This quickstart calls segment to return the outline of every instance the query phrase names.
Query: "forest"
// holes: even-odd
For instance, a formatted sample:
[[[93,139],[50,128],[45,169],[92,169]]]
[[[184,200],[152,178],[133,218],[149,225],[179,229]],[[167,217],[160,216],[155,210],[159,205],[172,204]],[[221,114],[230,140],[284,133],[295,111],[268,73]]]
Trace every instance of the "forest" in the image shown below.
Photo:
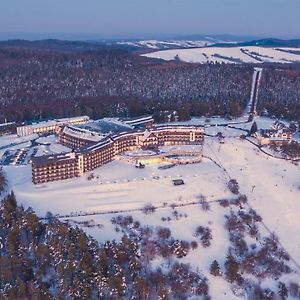
[[[125,50],[118,49],[78,52],[57,52],[52,50],[3,47],[0,50],[0,122],[6,121],[18,121],[33,120],[87,114],[94,118],[100,118],[104,116],[131,116],[177,110],[181,119],[202,115],[239,115],[249,101],[253,68],[249,66],[209,65],[195,65],[177,62],[164,62],[146,58]]]
[[[144,237],[138,242],[125,234],[120,242],[108,241],[102,245],[84,233],[81,229],[73,228],[69,225],[54,218],[50,218],[51,213],[48,214],[47,222],[41,222],[30,207],[26,211],[22,206],[18,206],[14,194],[10,193],[1,203],[0,214],[0,299],[114,299],[185,299],[192,296],[196,296],[200,299],[210,299],[208,283],[206,277],[192,270],[190,266],[176,261],[170,265],[169,270],[155,269],[150,269],[153,245],[149,240],[149,231],[145,227]],[[170,256],[175,255],[183,257],[181,244],[174,244],[173,248],[163,250]],[[162,229],[159,233],[161,239],[169,238],[167,233]]]
[[[210,116],[217,115],[227,117],[236,117],[241,115],[249,102],[253,70],[254,66],[249,64],[193,64],[176,61],[169,62],[143,57],[134,52],[124,49],[102,49],[67,51],[60,51],[53,49],[5,46],[0,47],[0,122],[11,121],[17,122],[42,120],[60,117],[67,117],[87,114],[94,119],[105,117],[130,117],[152,113],[157,121],[164,121],[165,115],[176,111],[180,120],[187,120],[195,116]],[[274,65],[264,65],[258,96],[258,112],[262,114],[278,117],[284,117],[296,121],[300,121],[300,69],[298,64]]]

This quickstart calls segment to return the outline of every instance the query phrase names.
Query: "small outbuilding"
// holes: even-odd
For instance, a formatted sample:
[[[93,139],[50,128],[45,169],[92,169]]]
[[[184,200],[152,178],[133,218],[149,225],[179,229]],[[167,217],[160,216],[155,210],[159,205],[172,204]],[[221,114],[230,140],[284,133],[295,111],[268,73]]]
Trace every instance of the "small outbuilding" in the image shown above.
[[[175,180],[171,180],[173,181],[173,185],[175,186],[184,185],[185,184],[183,180],[181,179],[173,179]]]

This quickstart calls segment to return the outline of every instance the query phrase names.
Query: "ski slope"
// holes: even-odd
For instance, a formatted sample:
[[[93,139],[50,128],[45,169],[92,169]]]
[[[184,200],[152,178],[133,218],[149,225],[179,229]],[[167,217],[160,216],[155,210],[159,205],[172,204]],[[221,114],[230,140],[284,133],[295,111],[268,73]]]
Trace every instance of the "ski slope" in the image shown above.
[[[185,62],[198,63],[236,63],[234,64],[243,63],[285,63],[300,62],[300,48],[270,48],[254,46],[248,46],[246,47],[209,47],[189,49],[176,49],[159,51],[143,54],[145,57],[162,59],[167,61],[177,59]]]

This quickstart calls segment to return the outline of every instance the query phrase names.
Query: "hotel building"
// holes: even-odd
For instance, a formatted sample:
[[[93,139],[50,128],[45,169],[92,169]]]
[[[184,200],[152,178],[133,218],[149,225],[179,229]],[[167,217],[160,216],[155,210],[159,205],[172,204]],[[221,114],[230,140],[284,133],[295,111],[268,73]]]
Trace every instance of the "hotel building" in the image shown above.
[[[156,126],[146,130],[140,131],[125,132],[113,135],[101,136],[99,133],[88,131],[84,129],[70,126],[65,127],[60,134],[60,140],[62,144],[74,149],[74,152],[60,155],[52,155],[32,158],[32,177],[33,183],[37,184],[56,180],[60,180],[80,176],[86,172],[93,170],[101,166],[114,160],[116,156],[128,150],[145,149],[154,149],[160,146],[185,145],[202,145],[204,141],[204,126],[165,125],[167,126]]]

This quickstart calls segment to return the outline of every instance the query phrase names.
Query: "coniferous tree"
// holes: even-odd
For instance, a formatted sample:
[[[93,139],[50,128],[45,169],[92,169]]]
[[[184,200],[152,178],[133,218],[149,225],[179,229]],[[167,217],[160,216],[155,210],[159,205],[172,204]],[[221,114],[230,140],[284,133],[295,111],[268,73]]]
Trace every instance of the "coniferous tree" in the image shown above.
[[[210,273],[215,276],[221,276],[221,272],[219,264],[216,260],[214,260],[211,265],[210,268]]]
[[[249,135],[253,135],[254,134],[258,131],[258,127],[256,122],[254,121],[252,124],[251,129],[250,127]]]
[[[174,241],[166,228],[154,230],[150,227],[143,228],[138,226],[133,229],[140,232],[139,238],[125,234],[120,242],[107,242],[103,245],[99,245],[96,241],[86,235],[81,229],[72,227],[54,218],[52,222],[41,222],[32,210],[26,210],[17,206],[13,194],[7,197],[0,205],[0,299],[7,299],[102,299],[156,299],[167,300],[172,296],[177,296],[183,298],[201,295],[206,297],[208,292],[208,285],[205,277],[191,270],[189,265],[175,263],[171,265],[171,271],[167,273],[166,270],[151,271],[151,266],[145,264],[145,252],[150,257],[149,252],[154,254],[152,245],[157,246],[153,241],[160,235],[158,241],[167,247],[167,255],[174,256],[173,249],[174,242],[186,254],[190,244],[183,241]],[[157,255],[162,255],[161,250],[157,250]],[[129,220],[129,224],[133,224],[133,220]]]
[[[239,276],[238,272],[239,268],[237,261],[235,259],[232,254],[228,254],[225,263],[225,275],[227,280],[231,283],[232,283],[237,280]]]
[[[0,170],[0,193],[3,192],[6,184],[6,179],[3,173],[1,167]]]
[[[278,293],[281,298],[282,299],[286,299],[288,296],[288,290],[285,284],[286,283],[280,282],[278,284],[278,289],[279,289]]]

